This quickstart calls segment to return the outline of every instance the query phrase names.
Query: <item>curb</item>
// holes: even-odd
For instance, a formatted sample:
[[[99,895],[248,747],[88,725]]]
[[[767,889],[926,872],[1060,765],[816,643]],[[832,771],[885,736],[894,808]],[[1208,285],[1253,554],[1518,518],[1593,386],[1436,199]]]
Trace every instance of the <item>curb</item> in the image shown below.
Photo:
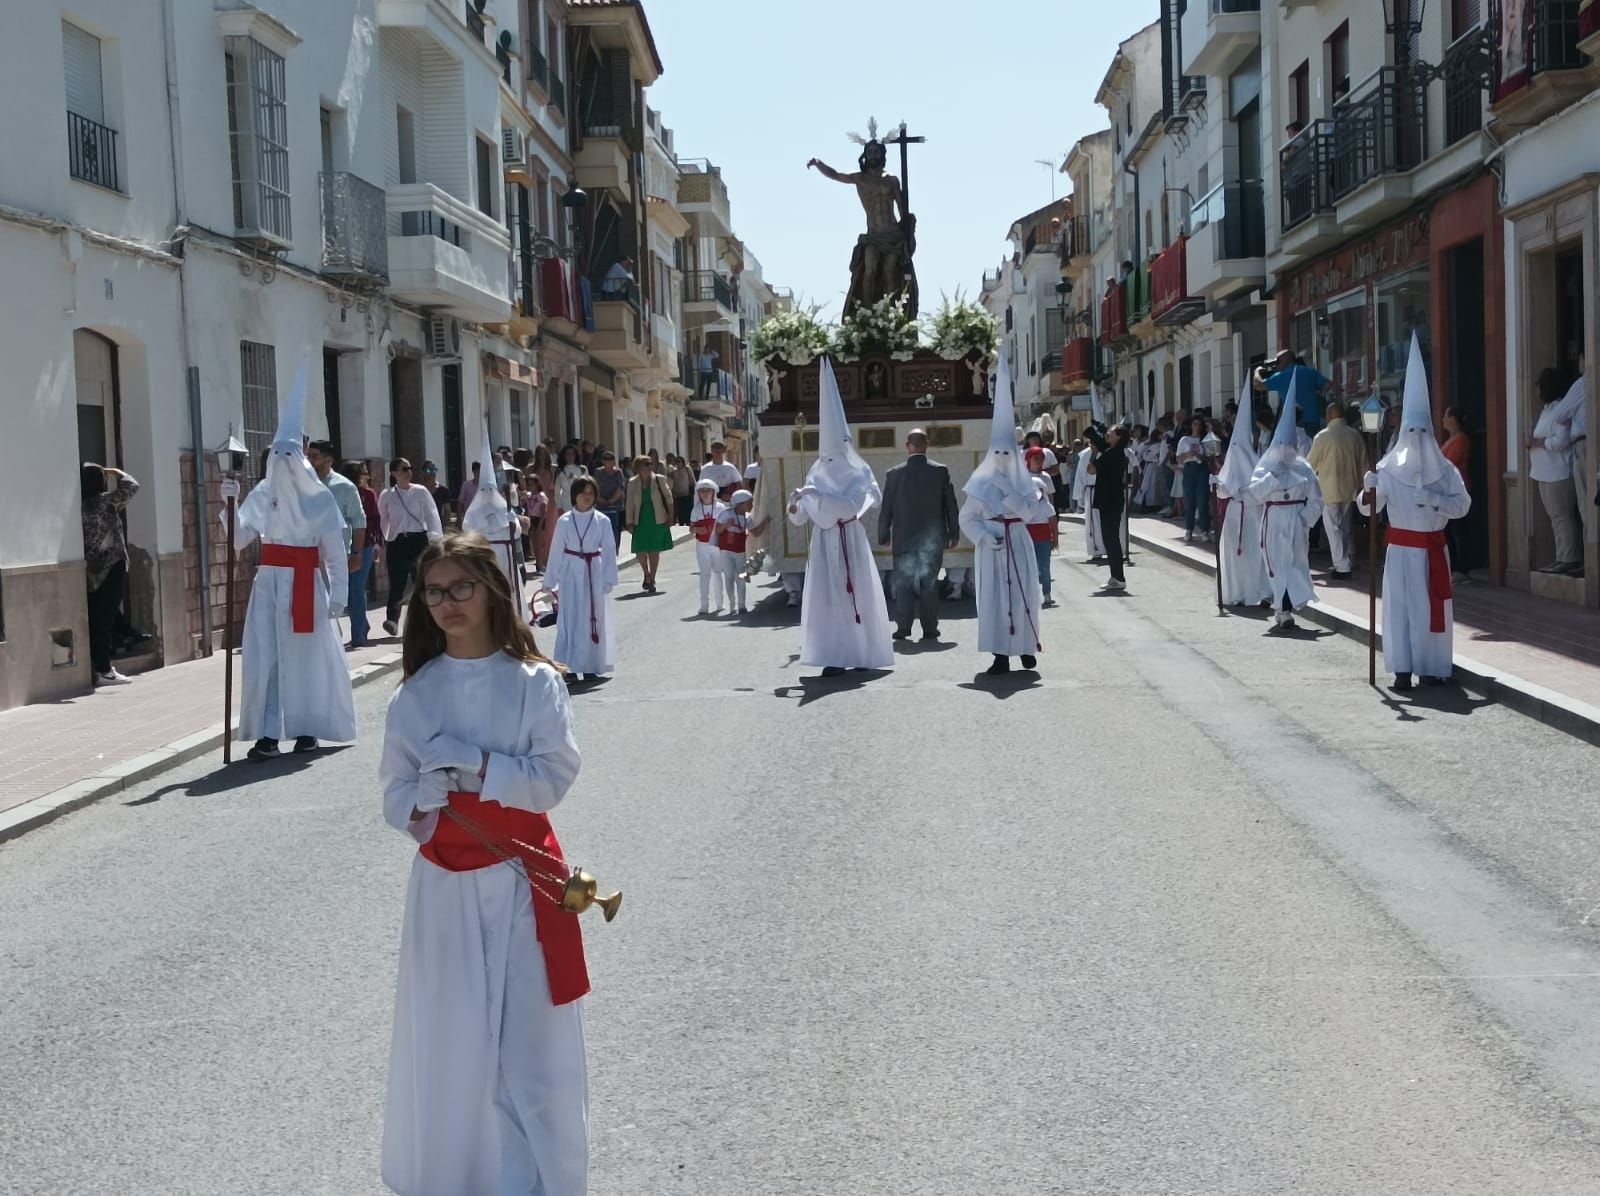
[[[1496,702],[1544,724],[1600,747],[1600,707],[1581,701],[1485,663],[1457,654],[1453,660],[1455,677],[1465,689]],[[1364,619],[1315,600],[1297,612],[1310,622],[1365,644],[1368,636],[1368,622]],[[1210,576],[1215,575],[1215,565],[1180,551],[1175,545],[1152,539],[1130,529],[1130,538],[1146,550]],[[1068,514],[1064,518],[1081,525],[1082,517]],[[1380,651],[1382,644],[1381,628],[1377,635]]]
[[[56,819],[222,747],[225,738],[222,723],[214,724],[154,749],[0,813],[0,845]],[[401,664],[401,652],[397,649],[350,670],[353,690],[394,672]],[[692,532],[674,527],[674,546],[692,537]],[[618,560],[619,570],[638,564],[636,553]]]

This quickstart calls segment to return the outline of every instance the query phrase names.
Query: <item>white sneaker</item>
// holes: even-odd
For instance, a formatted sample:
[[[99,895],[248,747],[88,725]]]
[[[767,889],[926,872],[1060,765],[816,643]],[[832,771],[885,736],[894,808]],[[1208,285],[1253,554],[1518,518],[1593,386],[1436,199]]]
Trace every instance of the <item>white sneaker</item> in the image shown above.
[[[1113,590],[1124,590],[1126,587],[1124,581],[1109,577],[1105,584],[1105,588]]]
[[[95,684],[100,685],[118,685],[131,683],[131,678],[122,674],[113,667],[109,672],[95,675]]]

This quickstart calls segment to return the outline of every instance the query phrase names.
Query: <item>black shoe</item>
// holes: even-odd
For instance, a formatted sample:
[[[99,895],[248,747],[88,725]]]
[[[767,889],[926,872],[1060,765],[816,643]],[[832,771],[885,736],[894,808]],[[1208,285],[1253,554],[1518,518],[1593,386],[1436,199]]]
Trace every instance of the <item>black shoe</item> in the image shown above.
[[[828,666],[823,668],[821,673],[821,677],[826,678],[832,678],[844,675],[846,671],[843,667]]]
[[[936,627],[931,629],[924,628],[921,637],[921,642],[936,642],[939,638],[939,632]]]
[[[1104,555],[1090,557],[1085,563],[1087,564],[1096,565],[1104,564],[1108,561]]]
[[[1009,674],[1010,670],[1009,656],[995,655],[992,665],[984,672],[993,676]]]
[[[1412,675],[1408,673],[1396,675],[1394,682],[1391,688],[1397,691],[1411,691],[1413,687]]]
[[[300,736],[296,738],[293,750],[296,754],[304,754],[312,752],[316,750],[318,746],[318,742],[316,738],[311,736]]]
[[[1349,580],[1352,576],[1352,570],[1332,570],[1330,573],[1330,578],[1336,580]]]
[[[1035,670],[1037,666],[1037,660],[1035,656],[1030,654],[1025,654],[1020,657],[1022,667],[1026,670]]]
[[[278,757],[280,753],[278,742],[272,739],[261,738],[247,751],[247,759],[260,761]]]
[[[892,640],[899,641],[909,639],[911,634],[910,629],[897,629],[892,636]]]

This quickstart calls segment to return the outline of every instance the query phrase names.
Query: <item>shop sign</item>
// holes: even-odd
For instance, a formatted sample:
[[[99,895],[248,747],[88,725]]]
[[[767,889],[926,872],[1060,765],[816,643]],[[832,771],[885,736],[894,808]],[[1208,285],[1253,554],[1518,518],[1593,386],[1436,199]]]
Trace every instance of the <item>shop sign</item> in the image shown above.
[[[1299,272],[1290,283],[1288,297],[1290,309],[1295,312],[1322,305],[1330,298],[1353,288],[1403,272],[1426,261],[1428,255],[1430,213],[1425,211],[1410,216],[1365,240],[1348,247]]]

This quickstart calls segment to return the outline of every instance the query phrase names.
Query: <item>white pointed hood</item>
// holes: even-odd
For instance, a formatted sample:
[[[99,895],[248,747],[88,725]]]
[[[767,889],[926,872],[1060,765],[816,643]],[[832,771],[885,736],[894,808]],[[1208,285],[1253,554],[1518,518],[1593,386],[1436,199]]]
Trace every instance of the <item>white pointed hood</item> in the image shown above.
[[[1281,401],[1279,416],[1272,441],[1259,457],[1258,468],[1273,473],[1284,472],[1297,460],[1302,459],[1298,444],[1296,417],[1298,402],[1299,370],[1292,377],[1290,388]]]
[[[309,378],[309,358],[302,355],[291,392],[283,408],[268,456],[264,477],[242,501],[237,515],[240,526],[254,530],[264,541],[309,547],[331,532],[343,532],[345,522],[332,493],[317,476],[304,454],[304,428]]]
[[[820,359],[819,427],[818,456],[807,473],[806,484],[821,495],[851,501],[861,515],[880,500],[881,494],[873,473],[855,448],[830,358],[825,356]]]
[[[480,466],[479,483],[473,499],[462,517],[461,530],[479,534],[492,541],[505,541],[509,534],[509,508],[501,489],[496,467],[498,463],[492,449],[487,420],[483,426],[483,438],[479,461]]]
[[[1376,466],[1407,485],[1425,487],[1433,484],[1453,468],[1438,444],[1433,428],[1427,376],[1418,338],[1413,332],[1404,388],[1400,431],[1388,452]]]
[[[1013,384],[1007,358],[1002,351],[996,371],[993,414],[988,452],[963,486],[964,492],[996,511],[1008,510],[1015,504],[1027,505],[1033,499],[1035,487],[1023,461],[1015,429]]]
[[[1238,402],[1238,409],[1223,463],[1218,475],[1218,483],[1234,495],[1241,494],[1250,481],[1259,457],[1253,443],[1254,421],[1250,381],[1247,373]]]

